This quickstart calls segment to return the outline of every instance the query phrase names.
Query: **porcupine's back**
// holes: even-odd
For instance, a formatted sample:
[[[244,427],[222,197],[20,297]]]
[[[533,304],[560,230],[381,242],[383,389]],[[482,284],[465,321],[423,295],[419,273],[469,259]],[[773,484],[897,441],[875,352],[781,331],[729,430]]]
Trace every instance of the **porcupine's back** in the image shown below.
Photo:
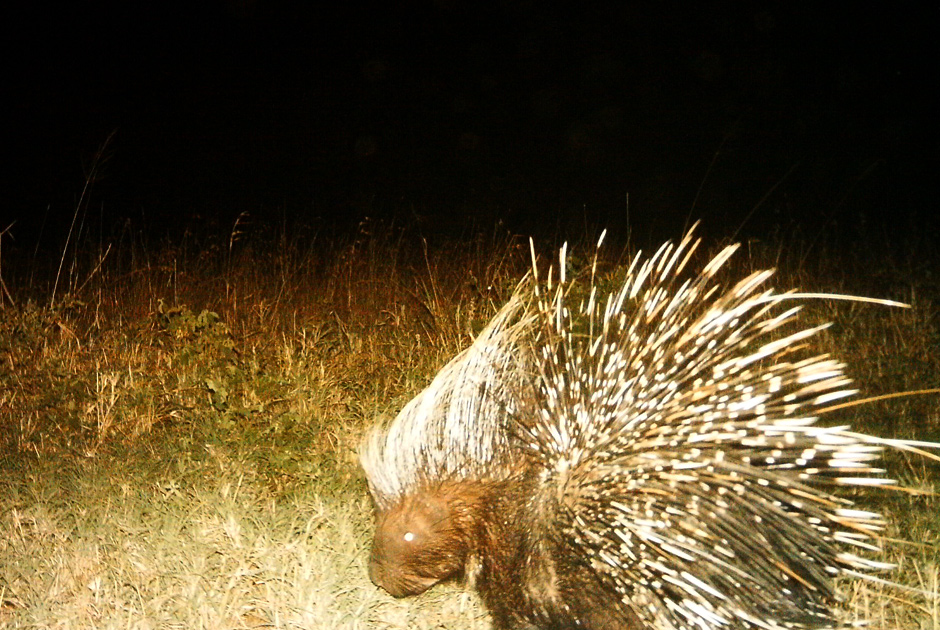
[[[880,526],[878,515],[851,511],[849,505],[828,495],[824,485],[865,480],[874,449],[838,431],[815,428],[806,411],[848,393],[840,364],[823,357],[798,360],[792,357],[812,330],[770,335],[793,319],[797,309],[780,310],[779,297],[762,288],[770,273],[755,273],[729,289],[721,289],[714,277],[734,248],[726,249],[696,275],[683,270],[697,244],[688,236],[677,246],[666,245],[649,260],[635,259],[621,288],[600,296],[592,284],[578,309],[568,304],[569,282],[524,285],[469,352],[450,363],[432,385],[405,409],[365,461],[380,513],[370,570],[374,580],[398,596],[419,592],[444,578],[470,572],[499,628],[591,628],[832,627],[837,623],[832,578],[843,570],[865,570],[874,565],[852,555],[852,544],[865,545],[865,531]],[[398,543],[417,532],[419,547]],[[404,456],[389,452],[403,445]]]
[[[842,365],[824,356],[799,358],[803,341],[819,329],[791,329],[798,307],[782,308],[780,297],[764,286],[771,272],[756,272],[727,289],[714,278],[735,247],[726,248],[697,274],[683,270],[698,243],[688,235],[678,246],[666,245],[647,261],[636,258],[623,284],[606,296],[592,291],[577,307],[566,298],[566,283],[542,291],[535,408],[526,414],[537,419],[524,430],[526,449],[545,472],[538,495],[547,497],[559,547],[574,549],[584,573],[603,584],[644,627],[659,629],[694,627],[831,627],[839,623],[833,577],[844,570],[863,571],[880,566],[852,554],[855,545],[865,546],[865,532],[881,528],[880,516],[855,510],[825,489],[829,484],[880,483],[869,463],[880,450],[842,432],[813,426],[812,409],[852,393]]]

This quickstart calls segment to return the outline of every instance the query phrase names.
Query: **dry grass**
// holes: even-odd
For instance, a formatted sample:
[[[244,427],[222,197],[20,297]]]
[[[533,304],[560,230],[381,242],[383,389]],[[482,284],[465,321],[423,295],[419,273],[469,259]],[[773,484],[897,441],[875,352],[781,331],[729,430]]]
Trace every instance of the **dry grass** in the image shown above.
[[[54,307],[42,285],[4,277],[8,290],[0,320],[0,628],[488,628],[487,619],[472,596],[450,585],[413,600],[395,601],[369,584],[364,565],[371,527],[371,508],[354,450],[362,431],[378,417],[393,414],[483,325],[528,266],[528,243],[499,233],[432,245],[386,226],[365,223],[350,239],[254,234],[243,223],[221,240],[189,240],[149,250],[137,247],[71,260],[70,277],[59,285]],[[894,260],[866,284],[870,260],[865,253],[824,255],[788,268],[780,249],[753,247],[738,258],[741,266],[783,265],[778,283],[814,290],[843,291],[911,301],[913,310],[815,302],[807,318],[836,321],[819,346],[844,358],[863,391],[871,394],[936,386],[940,380],[938,292],[929,275]],[[887,550],[899,567],[894,579],[936,595],[940,589],[940,511],[935,497],[884,492],[870,499],[896,522]],[[940,629],[940,601],[895,588],[847,582],[853,609],[882,628]],[[832,419],[887,437],[940,439],[936,396],[872,403]],[[890,472],[910,487],[936,491],[938,470],[917,457],[892,456]]]

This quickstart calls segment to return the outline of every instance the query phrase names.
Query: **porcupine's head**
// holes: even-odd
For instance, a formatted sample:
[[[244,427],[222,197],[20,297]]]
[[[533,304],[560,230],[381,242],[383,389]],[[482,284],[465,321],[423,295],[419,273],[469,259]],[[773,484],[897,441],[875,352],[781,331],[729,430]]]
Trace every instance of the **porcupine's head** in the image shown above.
[[[488,483],[507,477],[519,455],[510,444],[512,432],[507,429],[519,407],[519,397],[525,388],[522,365],[528,352],[518,344],[527,323],[528,292],[519,289],[466,351],[451,360],[425,389],[405,407],[389,425],[376,427],[361,445],[360,457],[376,507],[376,529],[368,570],[373,582],[397,597],[418,594],[441,581],[464,574],[478,545],[480,501]]]
[[[481,538],[480,526],[481,492],[486,485],[464,482],[456,484],[443,484],[407,495],[393,507],[378,514],[373,545],[369,560],[369,573],[371,581],[396,597],[416,595],[443,581],[464,575],[472,554],[477,553]]]

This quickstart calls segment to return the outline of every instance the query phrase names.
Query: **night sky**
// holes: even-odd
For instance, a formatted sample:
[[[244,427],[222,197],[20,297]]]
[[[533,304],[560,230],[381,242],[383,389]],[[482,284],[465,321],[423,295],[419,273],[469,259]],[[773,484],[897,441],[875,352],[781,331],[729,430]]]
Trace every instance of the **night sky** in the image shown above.
[[[229,2],[30,3],[4,10],[3,148],[3,226],[16,219],[13,233],[29,240],[41,224],[63,226],[71,216],[94,154],[110,136],[87,207],[104,229],[130,221],[154,234],[200,219],[226,226],[244,211],[254,219],[355,225],[361,218],[409,217],[427,231],[502,221],[519,231],[562,230],[585,224],[622,229],[629,222],[674,237],[690,213],[728,235],[741,226],[757,232],[795,224],[847,229],[860,223],[886,223],[899,230],[936,225],[937,138],[930,123],[937,113],[937,3],[650,2],[541,3],[532,1],[324,2],[237,0]]]

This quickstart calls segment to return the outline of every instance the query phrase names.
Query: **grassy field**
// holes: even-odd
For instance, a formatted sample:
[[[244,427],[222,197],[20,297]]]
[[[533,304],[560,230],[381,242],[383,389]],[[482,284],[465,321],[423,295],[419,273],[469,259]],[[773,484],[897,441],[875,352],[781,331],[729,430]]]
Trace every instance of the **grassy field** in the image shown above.
[[[347,238],[234,230],[225,235],[146,247],[140,245],[90,246],[63,254],[61,271],[40,283],[23,261],[1,268],[0,367],[0,628],[350,628],[488,628],[488,621],[475,599],[458,586],[443,586],[412,600],[394,600],[370,584],[365,569],[372,524],[371,503],[355,454],[359,437],[376,419],[394,415],[450,357],[469,343],[529,266],[528,241],[496,232],[456,241],[430,242],[389,226],[367,223]],[[935,267],[913,250],[897,256],[867,246],[845,251],[752,241],[733,259],[733,273],[778,266],[776,286],[849,293],[907,301],[911,310],[814,299],[807,308],[806,322],[832,321],[836,324],[815,339],[815,349],[844,359],[865,397],[940,386],[940,278]],[[856,499],[887,514],[893,523],[883,544],[898,570],[884,575],[914,590],[845,581],[844,588],[856,617],[871,619],[875,628],[940,629],[940,508],[938,467],[916,455],[890,453],[888,473],[919,492],[875,492]],[[936,394],[873,402],[826,416],[823,421],[886,437],[940,441],[940,408]]]

